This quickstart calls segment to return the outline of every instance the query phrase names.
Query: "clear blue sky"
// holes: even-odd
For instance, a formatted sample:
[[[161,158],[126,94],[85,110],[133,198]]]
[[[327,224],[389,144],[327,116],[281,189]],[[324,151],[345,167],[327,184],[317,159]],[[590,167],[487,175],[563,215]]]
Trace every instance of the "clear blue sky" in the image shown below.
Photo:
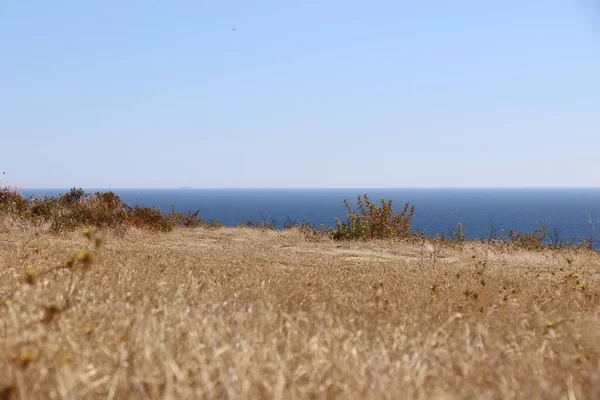
[[[6,171],[4,182],[21,187],[237,187],[475,187],[600,186],[600,10],[593,1],[545,0],[519,1],[433,1],[413,2],[393,0],[263,1],[151,1],[147,0],[45,1],[1,0],[0,5],[0,170]]]

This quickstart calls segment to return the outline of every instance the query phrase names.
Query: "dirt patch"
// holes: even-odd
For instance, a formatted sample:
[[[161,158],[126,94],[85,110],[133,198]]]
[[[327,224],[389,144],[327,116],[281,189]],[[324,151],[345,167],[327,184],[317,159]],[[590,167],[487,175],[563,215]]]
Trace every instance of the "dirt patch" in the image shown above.
[[[309,253],[333,256],[347,261],[370,262],[404,262],[409,261],[413,262],[422,259],[430,259],[433,253],[428,253],[409,252],[403,253],[393,252],[387,249],[362,249],[338,247],[329,247],[319,248],[314,245],[310,247],[306,246],[280,246],[286,251],[290,251],[302,253]],[[437,259],[446,263],[454,263],[461,260],[456,257],[450,257],[442,255],[436,255]]]

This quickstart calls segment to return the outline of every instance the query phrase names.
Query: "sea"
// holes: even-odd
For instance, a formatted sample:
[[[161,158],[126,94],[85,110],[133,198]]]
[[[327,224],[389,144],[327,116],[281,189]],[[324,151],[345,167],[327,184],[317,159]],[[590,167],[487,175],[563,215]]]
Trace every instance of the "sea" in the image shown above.
[[[200,189],[184,188],[180,189],[112,189],[126,204],[158,208],[168,213],[172,207],[181,212],[200,210],[200,215],[207,220],[213,218],[228,226],[238,226],[244,217],[257,222],[261,218],[270,221],[275,220],[280,228],[287,222],[297,222],[308,221],[316,226],[335,227],[335,217],[345,221],[347,211],[343,204],[346,198],[354,208],[357,203],[357,196],[367,194],[372,201],[377,202],[381,199],[392,200],[395,210],[399,212],[406,202],[415,206],[415,213],[412,223],[412,230],[422,232],[427,235],[446,234],[456,230],[459,222],[467,238],[473,239],[488,238],[492,235],[505,236],[511,229],[524,233],[531,233],[545,222],[552,237],[563,240],[589,239],[600,227],[600,188],[494,189],[407,189]],[[22,194],[35,197],[56,196],[68,192],[68,189],[24,189]],[[84,189],[88,192],[107,191],[110,189]]]

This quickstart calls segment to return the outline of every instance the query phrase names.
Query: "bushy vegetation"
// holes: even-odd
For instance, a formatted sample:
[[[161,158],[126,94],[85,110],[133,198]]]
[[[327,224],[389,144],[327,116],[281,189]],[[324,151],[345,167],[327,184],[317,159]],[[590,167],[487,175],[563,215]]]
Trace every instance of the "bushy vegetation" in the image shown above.
[[[19,194],[18,192],[14,191],[7,187],[0,188],[0,211],[5,212],[9,212],[14,214],[21,215],[28,207],[28,201]]]
[[[68,231],[84,227],[107,228],[120,228],[129,226],[163,232],[168,232],[178,225],[190,227],[202,224],[202,219],[198,216],[199,212],[191,212],[186,215],[177,212],[165,213],[156,208],[143,207],[137,206],[131,207],[124,203],[114,192],[99,192],[91,194],[86,192],[79,188],[74,188],[57,198],[47,197],[41,199],[25,198],[17,192],[4,187],[0,195],[0,213],[8,214],[27,221],[39,224],[48,223],[51,231]]]
[[[5,215],[36,224],[48,224],[50,230],[56,232],[67,231],[86,227],[103,228],[119,228],[134,227],[159,232],[168,232],[178,226],[186,228],[198,227],[217,228],[223,226],[220,221],[211,218],[207,222],[200,214],[200,210],[189,211],[185,214],[177,211],[173,207],[170,212],[164,212],[156,208],[126,205],[114,192],[87,193],[80,188],[74,188],[57,198],[46,197],[42,199],[26,198],[16,191],[5,187],[0,189],[0,215]],[[347,241],[389,240],[420,241],[426,240],[453,245],[459,245],[468,241],[460,222],[455,229],[428,237],[423,232],[411,230],[411,223],[415,213],[415,206],[408,203],[404,204],[399,213],[394,212],[392,200],[380,199],[380,205],[372,201],[368,195],[357,196],[357,209],[353,208],[348,200],[343,200],[347,213],[345,220],[335,218],[335,228],[330,228],[323,225],[317,226],[306,220],[299,222],[288,219],[281,225],[274,219],[268,219],[262,216],[256,222],[244,217],[238,226],[264,230],[297,229],[307,237]],[[480,240],[504,248],[508,247],[529,250],[576,248],[594,250],[597,240],[593,235],[589,239],[575,240],[565,240],[557,230],[550,232],[546,224],[542,221],[539,228],[530,234],[509,230],[506,236],[497,236],[493,226],[488,237]]]
[[[379,207],[369,199],[366,193],[363,197],[358,196],[358,211],[354,211],[347,200],[343,201],[348,213],[346,222],[341,222],[337,217],[336,219],[337,230],[332,234],[334,239],[348,240],[367,239],[405,239],[411,237],[411,222],[416,208],[407,203],[399,214],[394,214],[392,200],[381,199],[381,206]]]

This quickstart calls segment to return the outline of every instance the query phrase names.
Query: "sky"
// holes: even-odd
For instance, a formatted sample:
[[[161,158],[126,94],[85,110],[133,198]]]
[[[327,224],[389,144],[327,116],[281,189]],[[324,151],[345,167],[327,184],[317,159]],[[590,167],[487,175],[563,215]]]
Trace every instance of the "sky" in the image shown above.
[[[594,0],[469,1],[331,0],[282,1],[278,0],[160,1],[156,0],[44,1],[0,0],[0,171],[0,184],[23,188],[175,188],[185,186],[205,188],[600,187],[600,8]]]

